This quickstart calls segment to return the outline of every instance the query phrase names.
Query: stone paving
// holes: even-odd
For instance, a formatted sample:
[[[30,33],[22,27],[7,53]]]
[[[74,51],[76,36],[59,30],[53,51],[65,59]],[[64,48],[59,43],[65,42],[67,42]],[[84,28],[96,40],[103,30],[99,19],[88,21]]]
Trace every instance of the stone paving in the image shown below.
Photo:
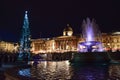
[[[1,71],[0,69],[0,80],[5,80],[4,71]]]
[[[10,79],[6,79],[5,75],[4,74],[7,69],[15,67],[26,66],[26,62],[18,62],[14,63],[4,63],[0,65],[0,80],[8,80]],[[23,79],[22,78],[22,80],[23,80]]]

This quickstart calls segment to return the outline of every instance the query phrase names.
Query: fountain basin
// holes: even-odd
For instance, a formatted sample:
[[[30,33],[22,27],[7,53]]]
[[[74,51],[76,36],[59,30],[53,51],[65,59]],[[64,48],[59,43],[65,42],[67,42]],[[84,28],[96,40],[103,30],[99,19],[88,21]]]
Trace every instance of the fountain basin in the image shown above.
[[[84,42],[79,43],[79,46],[84,46],[87,50],[87,52],[95,52],[92,50],[96,50],[94,51],[99,52],[99,48],[98,45],[102,43],[98,41],[86,41]]]
[[[100,44],[100,42],[96,41],[87,41],[85,42],[81,42],[80,45],[89,46],[89,45],[92,46]]]
[[[107,63],[105,62],[109,63],[111,59],[109,58],[111,57],[109,57],[107,52],[87,52],[83,53],[75,53],[74,52],[73,57],[70,61],[70,62],[74,63],[78,62],[76,63],[80,62],[78,63],[96,63],[94,62],[98,63],[102,63],[100,62]]]

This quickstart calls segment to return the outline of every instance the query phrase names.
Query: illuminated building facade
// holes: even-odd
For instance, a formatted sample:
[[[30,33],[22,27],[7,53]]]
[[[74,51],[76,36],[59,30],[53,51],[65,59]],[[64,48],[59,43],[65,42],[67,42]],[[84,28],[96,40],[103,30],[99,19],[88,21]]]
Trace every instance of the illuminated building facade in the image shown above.
[[[63,31],[63,36],[60,36],[52,38],[43,38],[35,39],[31,39],[31,52],[36,53],[34,54],[40,53],[44,53],[48,52],[46,53],[57,52],[61,52],[74,51],[78,51],[78,45],[80,42],[84,42],[86,40],[81,36],[83,35],[73,35],[73,30],[70,26],[70,25],[67,24],[67,26]],[[120,32],[114,32],[112,33],[102,33],[101,38],[101,40],[98,40],[100,38],[96,38],[97,40],[97,41],[101,41],[104,49],[106,51],[114,51],[112,52],[119,50],[120,50]],[[14,52],[18,52],[19,45],[16,43],[8,42],[4,41],[0,41],[0,51],[3,52],[8,52],[12,53]]]
[[[12,53],[16,53],[18,51],[18,47],[19,47],[17,43],[8,42],[4,41],[0,41],[0,52],[5,52]]]
[[[107,50],[112,50],[113,52],[118,50],[119,52],[120,48],[120,32],[115,32],[111,33],[103,33],[102,36],[102,43],[106,51]]]
[[[67,24],[67,26],[63,31],[63,36],[60,36],[52,38],[44,38],[36,39],[32,39],[31,48],[32,46],[31,50],[32,52],[37,54],[38,53],[43,53],[47,52],[47,53],[51,52],[49,53],[54,52],[61,52],[74,51],[78,51],[78,45],[80,42],[84,42],[85,41],[83,37],[81,36],[83,35],[73,35],[73,30],[69,24]],[[112,50],[110,51],[115,51],[120,50],[120,32],[116,32],[112,33],[102,33],[101,36],[101,40],[97,40],[100,41],[101,41],[104,49],[105,51]],[[95,38],[98,39],[100,38]]]

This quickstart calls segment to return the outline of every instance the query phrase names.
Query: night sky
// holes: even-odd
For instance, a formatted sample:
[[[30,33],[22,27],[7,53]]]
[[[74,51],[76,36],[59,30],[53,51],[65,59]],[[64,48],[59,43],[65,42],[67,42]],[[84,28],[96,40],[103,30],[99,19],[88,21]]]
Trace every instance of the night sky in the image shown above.
[[[28,12],[30,27],[32,38],[40,38],[45,37],[43,38],[50,37],[61,36],[64,28],[65,28],[68,23],[71,25],[74,31],[74,34],[80,34],[81,32],[81,27],[83,19],[86,19],[88,16],[90,19],[94,18],[99,26],[101,32],[105,32],[120,31],[120,5],[119,0],[1,0],[0,3],[0,38],[1,40],[10,41],[19,41],[22,27],[23,26],[23,22],[24,14],[25,10],[28,10]]]

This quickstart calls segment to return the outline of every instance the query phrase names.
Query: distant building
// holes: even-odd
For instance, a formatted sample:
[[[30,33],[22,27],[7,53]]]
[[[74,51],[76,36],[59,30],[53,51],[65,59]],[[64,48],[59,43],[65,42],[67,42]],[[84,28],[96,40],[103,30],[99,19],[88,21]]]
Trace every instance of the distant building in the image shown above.
[[[63,35],[61,36],[56,37],[52,38],[44,38],[36,39],[32,39],[31,48],[32,46],[31,50],[32,52],[37,54],[38,53],[53,52],[61,52],[74,51],[78,51],[78,45],[80,42],[84,42],[86,40],[84,39],[83,39],[82,35],[73,35],[73,30],[69,24],[67,24],[67,26],[63,31]],[[96,38],[97,41],[101,41],[104,49],[106,51],[110,50],[113,51],[120,50],[120,32],[115,32],[113,33],[102,33],[101,35],[101,40],[97,40],[100,39],[100,38]]]
[[[3,52],[14,53],[18,51],[18,44],[16,43],[3,41],[0,41],[0,52]]]
[[[114,51],[117,51],[118,50],[119,52],[120,48],[120,32],[115,32],[111,33],[103,33],[102,36],[102,43],[106,51],[110,50]]]
[[[63,31],[63,35],[61,36],[50,38],[45,38],[31,39],[31,52],[36,53],[34,54],[42,53],[46,53],[59,52],[63,53],[61,52],[74,51],[78,51],[78,44],[85,41],[85,40],[80,33],[80,35],[73,35],[73,30],[69,24],[68,23],[66,28],[65,26],[65,29]],[[101,42],[103,47],[105,51],[110,51],[114,52],[116,51],[120,51],[120,32],[115,32],[111,33],[102,33],[101,36],[101,41],[100,38],[96,38],[96,41],[100,41]],[[19,47],[18,43],[8,42],[4,41],[0,41],[0,52],[4,52],[13,53],[18,52]]]

